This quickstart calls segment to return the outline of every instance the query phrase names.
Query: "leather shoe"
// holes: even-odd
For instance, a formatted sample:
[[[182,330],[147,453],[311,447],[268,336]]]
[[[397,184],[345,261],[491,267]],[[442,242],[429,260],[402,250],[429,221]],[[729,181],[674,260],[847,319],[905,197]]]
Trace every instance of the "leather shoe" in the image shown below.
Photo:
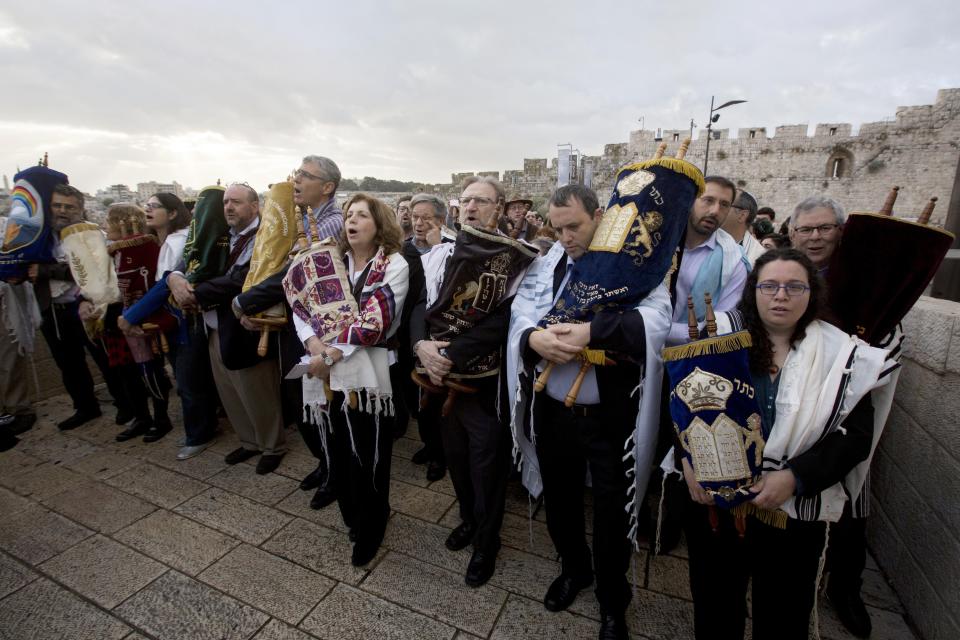
[[[430,482],[434,482],[443,478],[446,474],[446,467],[444,464],[437,461],[430,461],[427,466],[426,479]]]
[[[155,419],[152,426],[147,431],[143,438],[143,442],[148,443],[156,442],[162,438],[172,430],[172,425],[167,417],[167,419],[160,418],[162,419]]]
[[[581,578],[566,574],[561,574],[552,583],[548,589],[544,598],[544,605],[547,610],[554,612],[558,612],[567,609],[574,601],[579,592],[592,584],[593,580],[592,576]]]
[[[469,545],[472,541],[475,531],[475,526],[470,523],[464,522],[450,532],[445,542],[445,546],[452,551],[458,551]]]
[[[850,633],[857,637],[868,638],[872,630],[872,622],[858,590],[831,588],[827,587],[827,595],[839,619]]]
[[[127,429],[116,435],[115,440],[118,442],[123,442],[142,435],[146,434],[152,425],[152,421],[147,419],[136,418]]]
[[[469,586],[476,588],[485,584],[494,573],[496,563],[497,551],[474,550],[465,575],[465,583]]]
[[[324,480],[326,475],[322,467],[318,465],[316,469],[303,478],[299,486],[300,490],[306,491],[320,487]]]
[[[9,450],[16,446],[19,441],[17,437],[4,428],[0,426],[0,452]]]
[[[101,412],[98,407],[96,410],[84,411],[78,411],[68,418],[57,424],[57,426],[60,431],[66,431],[74,429],[88,422],[101,416]]]
[[[264,454],[261,457],[256,466],[256,474],[260,475],[264,475],[272,472],[278,468],[285,454]]]
[[[352,565],[358,567],[366,565],[374,559],[379,549],[382,542],[382,535],[371,539],[358,536],[352,550],[351,561]]]
[[[319,510],[324,508],[331,504],[336,500],[336,496],[332,489],[329,486],[325,485],[319,488],[311,499],[309,507],[314,510]]]
[[[8,423],[6,428],[14,435],[19,435],[31,429],[35,423],[37,418],[36,414],[32,413],[13,416],[13,419]]]
[[[599,635],[599,640],[629,640],[629,633],[624,614],[613,615],[602,613]]]
[[[417,465],[421,465],[426,464],[429,460],[429,453],[426,445],[413,454],[412,458],[412,462]]]
[[[260,454],[260,451],[256,450],[248,450],[242,447],[236,449],[225,455],[224,462],[228,465],[234,465],[242,462]]]
[[[199,455],[213,444],[213,440],[197,445],[191,445],[183,446],[178,452],[175,459],[182,461]]]
[[[123,425],[131,421],[135,417],[132,412],[126,409],[118,409],[115,419],[115,424],[119,425]]]

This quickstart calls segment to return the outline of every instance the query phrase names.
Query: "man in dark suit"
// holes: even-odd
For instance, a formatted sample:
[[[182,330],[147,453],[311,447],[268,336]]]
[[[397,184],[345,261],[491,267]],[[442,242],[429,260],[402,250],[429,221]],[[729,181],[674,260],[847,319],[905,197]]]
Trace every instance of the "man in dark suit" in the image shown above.
[[[511,334],[519,337],[519,356],[526,365],[517,370],[531,372],[555,363],[545,389],[534,399],[533,428],[549,533],[562,560],[562,571],[546,592],[544,603],[547,610],[560,611],[571,605],[579,591],[597,580],[596,594],[602,615],[600,638],[627,638],[625,611],[632,595],[625,575],[630,559],[627,464],[623,461],[625,444],[637,428],[638,405],[630,396],[642,379],[648,353],[659,354],[669,327],[669,295],[662,284],[635,309],[599,311],[589,323],[553,325],[545,330],[536,330],[527,304],[514,304]],[[569,282],[573,264],[587,251],[602,215],[595,193],[579,184],[558,188],[549,202],[549,220],[560,236],[559,245],[541,259],[552,271],[552,292],[544,287],[535,307],[549,310]],[[577,355],[586,347],[605,350],[617,364],[590,368],[572,408],[563,403],[581,367]],[[584,484],[589,469],[594,499],[593,551],[586,544],[584,518]],[[541,276],[532,271],[529,277],[536,280]]]
[[[241,443],[241,447],[225,455],[226,464],[235,464],[261,454],[255,473],[266,474],[276,469],[286,451],[284,428],[281,411],[279,370],[273,353],[262,359],[257,353],[258,336],[246,330],[231,310],[231,301],[240,293],[248,271],[259,221],[259,197],[254,189],[244,184],[232,184],[224,192],[224,215],[230,230],[230,251],[225,274],[192,286],[176,272],[168,277],[168,284],[177,302],[184,308],[195,306],[203,310],[209,338],[209,351],[214,380],[228,417]]]

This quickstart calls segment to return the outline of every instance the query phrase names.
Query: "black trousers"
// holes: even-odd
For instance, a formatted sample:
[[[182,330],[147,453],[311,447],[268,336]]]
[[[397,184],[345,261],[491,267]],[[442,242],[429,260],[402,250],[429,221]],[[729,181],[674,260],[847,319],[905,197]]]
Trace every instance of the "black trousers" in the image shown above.
[[[351,409],[346,414],[342,408],[344,396],[342,392],[336,392],[333,397],[330,414],[334,431],[332,441],[327,440],[331,450],[331,461],[337,470],[334,485],[338,503],[344,523],[356,534],[358,543],[371,542],[379,544],[382,540],[390,512],[389,497],[391,460],[393,444],[392,431],[394,426],[392,417],[381,415],[378,419],[371,414]],[[366,400],[361,392],[358,405],[362,407]]]
[[[716,532],[711,530],[707,507],[690,502],[685,510],[684,529],[688,542],[690,582],[694,603],[695,632],[697,640],[743,640],[746,613],[746,596],[748,579],[752,578],[752,615],[754,640],[807,640],[810,617],[815,599],[816,577],[825,542],[826,526],[824,522],[805,522],[789,519],[786,529],[777,529],[748,516],[745,536],[740,539],[730,512],[718,508],[719,525]]]
[[[283,403],[290,406],[290,411],[297,411],[295,420],[298,431],[313,457],[317,459],[319,468],[324,476],[319,486],[333,488],[334,471],[333,473],[334,461],[333,449],[335,435],[328,433],[326,438],[331,450],[328,463],[328,454],[324,450],[318,426],[304,419],[303,414],[303,406],[302,383],[300,379],[282,381],[281,394]]]
[[[72,400],[74,409],[78,411],[90,412],[99,411],[99,405],[94,392],[94,382],[86,363],[85,352],[89,353],[99,369],[118,410],[132,410],[124,392],[120,370],[109,368],[107,355],[101,345],[93,343],[88,339],[78,315],[78,303],[62,304],[52,303],[48,309],[42,312],[42,323],[41,330],[57,365],[60,370],[63,383]]]
[[[458,395],[442,431],[442,441],[450,475],[459,503],[460,516],[463,521],[475,525],[476,531],[473,542],[474,549],[492,552],[500,548],[500,531],[504,512],[507,480],[509,474],[512,437],[508,427],[499,420],[496,411],[496,380],[480,382],[478,393]]]
[[[856,518],[851,515],[851,503],[847,500],[841,519],[831,526],[828,548],[826,569],[829,573],[829,588],[832,593],[861,593],[862,577],[866,562],[866,518]]]
[[[444,394],[430,394],[424,391],[426,398],[426,405],[419,412],[417,420],[418,432],[426,450],[428,461],[435,461],[445,465],[445,456],[442,436],[443,426],[446,421],[441,414],[443,404],[446,398]]]
[[[538,393],[534,405],[537,456],[542,477],[547,526],[552,540],[561,558],[563,573],[582,577],[591,575],[591,554],[585,538],[584,507],[585,477],[589,466],[594,499],[593,548],[593,571],[596,577],[596,595],[602,611],[615,615],[624,612],[630,601],[631,591],[626,576],[630,558],[629,519],[625,509],[628,484],[625,465],[622,459],[624,443],[635,425],[625,421],[621,424],[602,419],[597,410],[587,415],[578,414],[544,393]]]

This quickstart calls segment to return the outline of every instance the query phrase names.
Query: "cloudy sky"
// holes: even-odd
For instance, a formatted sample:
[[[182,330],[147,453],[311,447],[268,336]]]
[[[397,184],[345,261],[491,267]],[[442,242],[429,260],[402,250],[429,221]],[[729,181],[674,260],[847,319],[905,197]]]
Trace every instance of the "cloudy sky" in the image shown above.
[[[642,117],[647,128],[684,128],[692,118],[704,126],[711,97],[749,101],[724,111],[719,126],[731,128],[821,122],[869,122],[892,116],[897,106],[932,103],[939,88],[960,87],[960,4],[943,1],[715,2],[614,2],[575,0],[484,2],[405,0],[401,2],[197,1],[49,2],[0,3],[0,64],[6,88],[0,101],[0,171],[9,175],[49,151],[52,166],[69,174],[73,183],[89,193],[109,184],[175,180],[197,188],[219,179],[247,181],[259,188],[286,175],[309,152],[337,160],[345,176],[446,182],[451,172],[521,168],[523,157],[553,157],[558,144],[570,142],[587,154],[600,154],[605,143],[626,141]]]

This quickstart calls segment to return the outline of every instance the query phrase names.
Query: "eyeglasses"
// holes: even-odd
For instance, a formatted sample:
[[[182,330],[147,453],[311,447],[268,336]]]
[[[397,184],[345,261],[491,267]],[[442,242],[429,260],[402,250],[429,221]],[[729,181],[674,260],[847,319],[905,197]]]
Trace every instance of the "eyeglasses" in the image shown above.
[[[712,196],[701,196],[700,201],[708,207],[712,207],[719,203],[720,209],[723,210],[729,210],[733,204],[731,202],[723,200],[719,200]]]
[[[326,179],[324,177],[313,174],[302,169],[298,169],[293,175],[297,178],[307,178],[320,181]]]
[[[144,205],[144,210],[149,211],[155,209],[164,209],[165,207],[160,203],[153,203],[149,202]]]
[[[818,231],[821,236],[829,233],[840,226],[837,224],[822,224],[824,225],[812,226],[795,227],[794,230],[799,236],[810,236],[814,231]]]
[[[492,199],[483,197],[473,196],[461,196],[460,201],[461,207],[467,205],[473,202],[479,207],[488,206],[498,201]]]
[[[789,297],[796,297],[804,295],[811,287],[800,282],[790,282],[785,284],[769,281],[758,283],[755,288],[762,294],[770,297],[775,296],[782,287]]]

